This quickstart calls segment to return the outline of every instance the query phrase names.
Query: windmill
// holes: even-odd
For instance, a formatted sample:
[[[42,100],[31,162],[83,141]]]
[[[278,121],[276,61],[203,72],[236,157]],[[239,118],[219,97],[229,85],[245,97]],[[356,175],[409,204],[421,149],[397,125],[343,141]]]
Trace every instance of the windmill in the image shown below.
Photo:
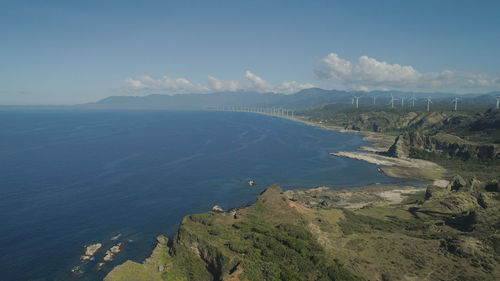
[[[400,96],[401,102],[401,107],[404,107],[404,101],[405,97],[403,95],[401,98]]]
[[[427,102],[427,110],[429,113],[430,109],[430,103],[432,103],[431,98],[426,98]]]
[[[399,100],[395,98],[394,98],[392,94],[391,93],[391,98],[389,104],[391,104],[391,108],[394,108],[394,101]]]
[[[353,104],[354,104],[354,100],[356,100],[356,108],[358,108],[359,102],[359,98],[361,98],[357,96],[353,96],[352,103]]]
[[[373,99],[373,103],[375,106],[376,102],[376,97],[374,94]]]
[[[416,106],[415,105],[415,103],[416,99],[414,95],[408,100],[412,101],[412,107]]]
[[[454,111],[457,111],[457,106],[459,98],[455,97],[450,103],[455,103],[454,107]]]
[[[498,110],[499,109],[500,101],[500,97],[496,97],[496,109]]]

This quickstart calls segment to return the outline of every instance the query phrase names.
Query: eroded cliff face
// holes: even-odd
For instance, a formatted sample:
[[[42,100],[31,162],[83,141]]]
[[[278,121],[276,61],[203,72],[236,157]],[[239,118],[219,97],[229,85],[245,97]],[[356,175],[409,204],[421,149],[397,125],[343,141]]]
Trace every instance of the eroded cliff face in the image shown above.
[[[402,134],[396,138],[394,142],[388,150],[386,154],[389,156],[399,158],[409,158],[410,154],[410,150],[411,148],[408,134]]]
[[[399,112],[377,111],[361,113],[354,112],[344,113],[337,113],[326,122],[341,123],[347,129],[378,132],[399,132],[407,130],[416,130],[431,134],[435,133],[439,131],[461,136],[466,136],[479,135],[494,141],[499,135],[498,130],[500,127],[500,111],[490,109],[483,113],[457,112],[407,112],[403,113]]]
[[[429,113],[425,112],[410,112],[403,114],[398,114],[390,112],[381,111],[379,112],[374,112],[364,113],[349,120],[345,127],[346,129],[359,130],[378,132],[388,132],[399,131],[405,129],[424,129],[428,130],[441,127],[446,124],[458,124],[462,122],[470,122],[469,118],[458,116],[452,116],[448,113],[438,112],[433,112]]]
[[[495,144],[484,144],[467,141],[457,136],[444,133],[439,133],[432,135],[427,135],[417,131],[413,131],[411,132],[406,132],[397,137],[394,143],[387,152],[390,156],[401,158],[405,158],[409,157],[412,151],[419,150],[434,153],[442,154],[448,157],[457,158],[464,160],[475,159],[483,161],[488,160],[500,160],[500,155],[498,149]]]

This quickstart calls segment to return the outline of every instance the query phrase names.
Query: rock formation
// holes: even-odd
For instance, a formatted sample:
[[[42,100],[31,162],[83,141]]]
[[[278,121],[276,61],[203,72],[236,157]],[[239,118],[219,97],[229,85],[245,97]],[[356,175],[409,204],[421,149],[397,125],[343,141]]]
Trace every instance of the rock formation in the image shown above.
[[[224,212],[223,211],[223,210],[220,206],[216,205],[212,207],[212,211],[218,213]]]
[[[85,255],[81,257],[81,260],[85,261],[89,260],[102,248],[102,244],[100,243],[95,243],[97,244],[93,244],[86,247]]]
[[[458,158],[464,160],[474,159],[483,161],[488,160],[500,160],[500,154],[494,144],[484,144],[471,142],[454,135],[444,133],[440,133],[433,135],[426,135],[419,131],[404,132],[396,138],[393,144],[386,153],[389,156],[400,158],[407,158],[414,152],[422,151],[444,155],[445,157]]]
[[[118,243],[118,244],[110,248],[106,253],[103,259],[106,262],[113,260],[116,255],[121,252],[122,247],[122,243]]]

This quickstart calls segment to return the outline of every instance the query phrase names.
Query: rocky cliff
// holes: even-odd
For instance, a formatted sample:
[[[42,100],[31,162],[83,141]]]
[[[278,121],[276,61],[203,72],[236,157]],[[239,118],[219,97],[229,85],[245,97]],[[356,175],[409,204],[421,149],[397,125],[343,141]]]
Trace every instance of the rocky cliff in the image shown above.
[[[432,135],[428,135],[424,134],[419,131],[413,131],[411,132],[406,132],[398,136],[393,144],[387,152],[387,154],[394,157],[403,158],[409,157],[412,152],[424,151],[444,155],[453,158],[458,158],[464,160],[474,159],[483,161],[488,160],[500,160],[500,156],[498,148],[495,144],[486,144],[467,141],[457,136],[445,133],[439,133]]]

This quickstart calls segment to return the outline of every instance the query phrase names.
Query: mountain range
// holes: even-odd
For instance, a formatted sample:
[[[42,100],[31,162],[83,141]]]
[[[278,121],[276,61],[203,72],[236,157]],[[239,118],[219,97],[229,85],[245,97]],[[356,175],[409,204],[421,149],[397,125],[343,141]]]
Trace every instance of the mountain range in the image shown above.
[[[246,91],[238,92],[219,92],[207,94],[177,94],[173,95],[161,94],[153,94],[145,96],[111,96],[98,101],[94,103],[89,103],[77,105],[78,108],[105,109],[201,109],[229,107],[280,107],[292,109],[303,109],[333,103],[348,104],[352,102],[353,96],[360,97],[359,104],[373,104],[373,96],[375,96],[377,104],[387,104],[390,100],[391,95],[399,99],[403,97],[407,100],[413,96],[422,102],[425,98],[430,97],[435,101],[447,101],[458,96],[463,103],[486,103],[494,105],[496,96],[500,96],[500,92],[493,92],[485,94],[470,94],[458,95],[451,93],[426,93],[395,91],[373,91],[369,92],[334,90],[327,90],[319,88],[310,88],[292,94],[266,93],[250,92]]]

